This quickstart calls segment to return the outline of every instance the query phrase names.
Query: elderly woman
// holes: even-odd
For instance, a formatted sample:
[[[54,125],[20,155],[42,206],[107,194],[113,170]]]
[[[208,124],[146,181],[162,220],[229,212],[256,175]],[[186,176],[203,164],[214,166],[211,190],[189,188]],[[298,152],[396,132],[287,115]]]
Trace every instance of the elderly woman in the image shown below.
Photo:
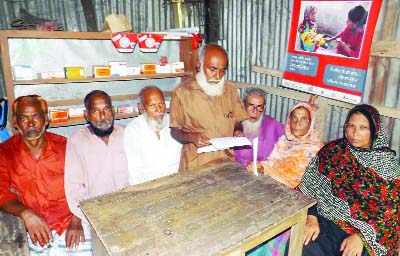
[[[316,109],[313,104],[305,102],[298,102],[291,110],[287,118],[285,129],[285,134],[279,138],[272,152],[266,161],[262,161],[261,163],[264,174],[268,175],[291,188],[295,188],[300,182],[304,172],[309,162],[317,153],[323,145],[323,143],[316,128]]]
[[[300,102],[292,107],[286,121],[285,132],[278,140],[273,149],[270,155],[266,161],[261,161],[258,165],[258,170],[291,188],[295,188],[300,182],[304,172],[309,162],[317,153],[323,145],[322,141],[316,128],[316,109],[313,104],[306,102]],[[290,235],[290,230],[282,233],[273,239],[249,252],[247,256],[283,255],[285,251],[287,242]],[[247,168],[250,172],[253,169],[252,164],[249,164]]]
[[[331,142],[322,148],[307,168],[299,187],[302,192],[317,199],[317,205],[311,208],[307,219],[303,255],[363,255],[367,253],[371,255],[397,255],[399,247],[399,226],[400,168],[394,152],[389,148],[383,125],[378,112],[375,108],[369,105],[364,104],[356,106],[350,110],[345,122],[344,138]]]

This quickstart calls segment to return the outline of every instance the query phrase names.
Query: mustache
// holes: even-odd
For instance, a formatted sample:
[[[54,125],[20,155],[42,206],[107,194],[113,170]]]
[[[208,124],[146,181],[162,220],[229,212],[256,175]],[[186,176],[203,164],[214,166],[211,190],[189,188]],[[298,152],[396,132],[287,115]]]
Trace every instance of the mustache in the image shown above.
[[[155,115],[153,116],[158,117],[163,116],[166,114],[163,112],[157,112],[153,114]]]
[[[213,79],[206,81],[209,83],[216,84],[221,82],[223,80],[218,80]]]
[[[29,127],[25,130],[28,132],[33,132],[31,131],[36,132],[40,132],[38,131],[42,130],[35,127]]]
[[[113,122],[105,119],[103,120],[101,120],[96,123],[98,125],[109,125]]]

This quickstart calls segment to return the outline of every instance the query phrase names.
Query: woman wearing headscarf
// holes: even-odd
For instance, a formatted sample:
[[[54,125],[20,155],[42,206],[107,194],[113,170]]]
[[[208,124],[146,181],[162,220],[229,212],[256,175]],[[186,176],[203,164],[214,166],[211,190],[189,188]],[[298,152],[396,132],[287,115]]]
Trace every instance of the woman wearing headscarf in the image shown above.
[[[316,7],[310,5],[305,7],[304,13],[303,20],[299,25],[298,30],[299,34],[300,46],[302,50],[313,52],[315,47],[314,45],[311,46],[305,43],[305,39],[301,36],[306,34],[311,31],[317,32],[317,27],[316,14],[317,10]]]
[[[304,11],[303,21],[300,24],[298,28],[298,32],[301,34],[305,32],[309,31],[312,29],[316,30],[317,23],[315,15],[317,10],[316,7],[309,5],[311,6],[306,6],[305,10]]]
[[[280,137],[274,147],[270,155],[266,161],[261,161],[261,166],[258,165],[259,171],[286,185],[291,188],[295,188],[300,182],[303,174],[309,162],[317,153],[323,145],[322,141],[316,128],[316,108],[313,104],[306,102],[300,102],[293,106],[286,120],[285,130],[285,134]],[[290,230],[287,230],[268,242],[257,247],[245,255],[252,256],[265,256],[284,255],[287,246],[287,242],[290,236]],[[249,171],[252,170],[252,162],[247,168]],[[314,98],[309,100],[313,102]]]
[[[346,119],[343,138],[329,143],[322,148],[307,168],[299,188],[303,193],[316,199],[318,204],[310,209],[307,218],[303,256],[314,255],[372,255],[397,255],[399,247],[400,168],[394,151],[389,148],[382,121],[378,111],[372,106],[364,104],[356,106],[350,110]]]
[[[316,128],[316,108],[312,104],[305,102],[298,102],[291,110],[286,121],[285,134],[279,138],[272,152],[266,161],[261,162],[264,174],[269,176],[291,188],[295,188],[300,182],[304,172],[309,162],[317,153],[323,145],[323,143]]]

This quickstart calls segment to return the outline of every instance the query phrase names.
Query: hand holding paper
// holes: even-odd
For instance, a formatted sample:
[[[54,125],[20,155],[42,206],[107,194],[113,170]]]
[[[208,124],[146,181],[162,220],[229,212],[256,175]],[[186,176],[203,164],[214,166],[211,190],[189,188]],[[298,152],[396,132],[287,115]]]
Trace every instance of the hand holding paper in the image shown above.
[[[197,153],[211,152],[220,150],[224,150],[232,147],[248,145],[252,145],[252,143],[245,137],[222,137],[220,138],[216,138],[210,139],[211,145],[204,147],[202,147],[198,148]]]

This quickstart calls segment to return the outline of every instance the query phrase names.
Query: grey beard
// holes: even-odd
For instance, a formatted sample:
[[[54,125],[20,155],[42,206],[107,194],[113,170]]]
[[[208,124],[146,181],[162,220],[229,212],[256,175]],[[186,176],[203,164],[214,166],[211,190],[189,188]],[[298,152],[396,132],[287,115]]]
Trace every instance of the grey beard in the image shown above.
[[[258,136],[261,125],[263,120],[264,114],[263,112],[262,114],[257,121],[253,122],[252,122],[247,119],[242,122],[243,127],[243,131],[245,135],[254,136]]]
[[[166,127],[168,123],[167,124],[167,120],[165,116],[165,114],[161,121],[158,121],[152,118],[149,118],[148,114],[146,113],[144,113],[144,118],[145,116],[146,121],[150,127],[153,131],[157,132],[161,131],[164,127]]]

